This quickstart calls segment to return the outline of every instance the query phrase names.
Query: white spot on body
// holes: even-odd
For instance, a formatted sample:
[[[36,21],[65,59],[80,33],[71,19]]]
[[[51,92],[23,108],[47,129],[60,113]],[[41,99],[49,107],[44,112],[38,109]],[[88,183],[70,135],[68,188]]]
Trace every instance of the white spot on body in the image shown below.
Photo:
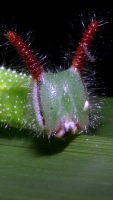
[[[86,99],[83,110],[86,111],[89,109],[89,103]]]
[[[21,79],[24,79],[24,76],[21,76]]]
[[[8,112],[7,117],[11,117],[11,113],[9,113]]]
[[[5,69],[4,66],[1,66],[0,69],[3,70]]]

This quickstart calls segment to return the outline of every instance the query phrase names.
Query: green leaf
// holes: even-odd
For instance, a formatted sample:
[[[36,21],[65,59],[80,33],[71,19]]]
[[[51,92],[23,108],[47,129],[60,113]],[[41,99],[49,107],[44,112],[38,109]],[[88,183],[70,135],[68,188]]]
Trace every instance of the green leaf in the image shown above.
[[[102,199],[106,200],[113,199],[113,98],[109,98],[105,100],[105,105],[101,112],[102,116],[100,126],[96,129],[91,131],[86,135],[81,135],[71,138],[67,138],[66,141],[52,138],[50,141],[46,138],[41,137],[39,138],[33,137],[34,133],[31,133],[27,130],[19,130],[15,128],[6,128],[2,127],[0,130],[0,199],[3,200],[47,200],[51,199],[58,200],[79,200],[86,199],[93,200]]]

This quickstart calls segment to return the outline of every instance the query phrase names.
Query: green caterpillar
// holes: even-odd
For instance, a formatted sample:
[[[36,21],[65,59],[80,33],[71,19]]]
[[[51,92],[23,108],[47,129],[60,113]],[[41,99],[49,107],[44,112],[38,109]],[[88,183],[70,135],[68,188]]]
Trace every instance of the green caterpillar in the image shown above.
[[[87,57],[90,59],[92,59],[88,50],[91,42],[99,26],[97,21],[93,21],[87,28],[84,33],[81,42],[80,42],[71,65],[69,69],[55,73],[48,73],[44,72],[42,68],[29,48],[20,37],[15,32],[9,31],[6,36],[11,43],[17,50],[22,57],[29,71],[30,75],[28,76],[25,74],[20,73],[20,74],[15,71],[8,69],[3,68],[5,67],[0,67],[0,120],[1,124],[16,127],[23,128],[21,127],[27,128],[36,132],[42,132],[48,135],[48,137],[52,136],[60,138],[64,137],[68,134],[74,134],[82,131],[87,131],[90,124],[90,107],[91,109],[89,98],[81,76],[82,71],[84,63]]]

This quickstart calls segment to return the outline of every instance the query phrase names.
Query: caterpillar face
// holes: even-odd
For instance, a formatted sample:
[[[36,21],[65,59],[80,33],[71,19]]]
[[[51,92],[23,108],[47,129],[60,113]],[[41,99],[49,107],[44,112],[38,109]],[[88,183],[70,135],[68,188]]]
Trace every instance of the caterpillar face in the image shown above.
[[[89,123],[89,106],[88,99],[86,95],[82,81],[78,71],[72,70],[68,70],[56,73],[43,73],[40,83],[39,83],[35,80],[33,80],[33,103],[37,120],[41,127],[45,129],[48,133],[48,135],[54,135],[57,137],[63,137],[66,133],[70,133],[69,132],[73,134],[79,130],[86,130]]]
[[[29,110],[27,106],[28,102],[26,97],[25,109],[23,114],[24,118],[24,122],[21,120],[20,125],[25,122],[29,124],[32,117],[36,118],[34,124],[37,123],[36,127],[40,127],[44,132],[48,134],[48,138],[52,135],[56,137],[61,138],[68,134],[74,134],[79,131],[85,131],[88,129],[89,123],[90,107],[89,100],[81,75],[83,66],[86,59],[89,55],[89,50],[90,44],[94,37],[97,31],[99,25],[97,21],[93,21],[88,27],[85,31],[81,40],[78,47],[72,62],[72,64],[69,69],[64,71],[60,71],[56,73],[48,73],[44,72],[42,68],[29,48],[20,37],[15,32],[9,31],[6,35],[7,38],[11,43],[17,50],[22,57],[31,75],[32,80],[29,84],[30,85],[32,81],[31,99],[32,103]],[[32,115],[28,113],[32,108],[33,108]],[[28,116],[26,118],[26,111]],[[30,127],[32,130],[33,128],[31,125]]]

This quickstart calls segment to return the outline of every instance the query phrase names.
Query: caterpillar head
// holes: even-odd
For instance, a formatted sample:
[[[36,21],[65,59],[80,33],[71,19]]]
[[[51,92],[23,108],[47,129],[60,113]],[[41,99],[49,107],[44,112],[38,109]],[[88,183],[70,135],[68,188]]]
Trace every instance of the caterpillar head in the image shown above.
[[[55,73],[48,73],[44,72],[42,68],[29,48],[20,37],[16,33],[11,31],[7,33],[7,38],[17,50],[22,57],[32,77],[32,96],[33,104],[36,120],[39,125],[49,136],[53,135],[59,138],[63,137],[69,133],[74,134],[79,131],[86,131],[89,125],[90,106],[89,101],[85,87],[81,76],[81,72],[85,61],[88,56],[90,60],[91,58],[90,54],[88,50],[91,42],[93,39],[96,32],[98,28],[98,21],[93,21],[87,28],[84,33],[81,42],[80,42],[74,57],[72,64],[68,70],[62,71]]]

